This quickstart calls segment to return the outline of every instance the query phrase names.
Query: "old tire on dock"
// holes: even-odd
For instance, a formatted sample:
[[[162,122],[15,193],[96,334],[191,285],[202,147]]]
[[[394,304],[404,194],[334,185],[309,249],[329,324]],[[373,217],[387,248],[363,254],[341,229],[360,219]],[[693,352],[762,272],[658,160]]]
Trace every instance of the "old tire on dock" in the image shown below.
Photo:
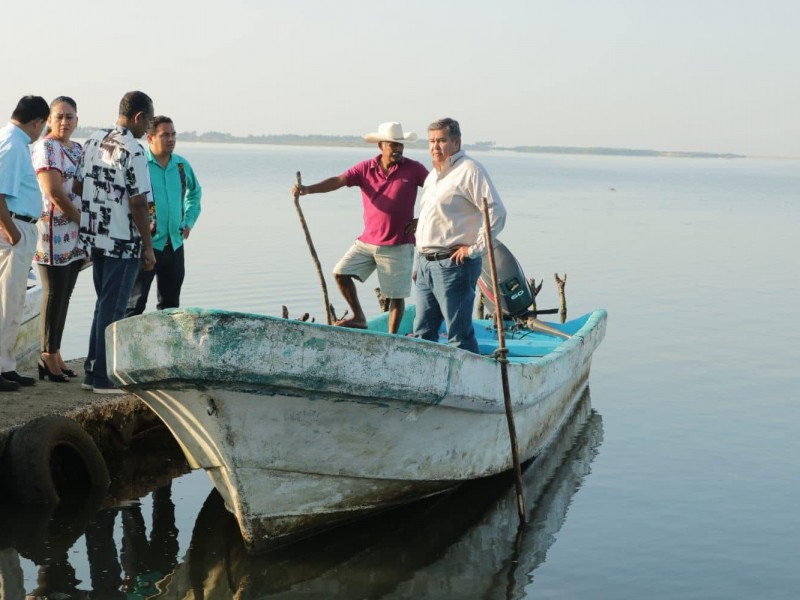
[[[66,417],[55,415],[48,415],[34,419],[12,433],[5,454],[6,485],[12,496],[17,501],[40,506],[56,506],[63,498],[78,495],[105,493],[110,483],[109,473],[103,457],[91,437],[77,423]]]

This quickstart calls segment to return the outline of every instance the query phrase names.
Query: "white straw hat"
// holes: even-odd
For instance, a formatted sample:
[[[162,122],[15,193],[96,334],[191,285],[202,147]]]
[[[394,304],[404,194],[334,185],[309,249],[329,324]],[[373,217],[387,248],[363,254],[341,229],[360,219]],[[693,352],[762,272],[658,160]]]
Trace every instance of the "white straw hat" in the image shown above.
[[[416,133],[408,133],[404,134],[400,123],[396,122],[388,122],[378,125],[378,132],[369,133],[364,136],[364,140],[368,142],[382,142],[382,141],[403,143],[416,141],[418,137]]]

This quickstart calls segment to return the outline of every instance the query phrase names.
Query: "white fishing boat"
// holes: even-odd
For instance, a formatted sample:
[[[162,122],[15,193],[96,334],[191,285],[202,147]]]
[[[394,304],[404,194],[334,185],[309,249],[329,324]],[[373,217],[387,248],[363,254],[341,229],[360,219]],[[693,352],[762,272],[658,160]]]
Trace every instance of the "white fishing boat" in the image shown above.
[[[40,316],[42,292],[42,286],[34,268],[29,273],[21,326],[14,347],[14,354],[19,368],[35,367],[40,351]]]
[[[576,494],[584,487],[603,440],[602,416],[592,410],[587,388],[564,427],[546,449],[523,473],[527,525],[520,530],[513,484],[507,474],[466,483],[450,493],[348,525],[309,540],[255,556],[246,553],[236,521],[227,513],[219,494],[212,490],[198,514],[189,547],[181,564],[155,585],[162,600],[188,600],[194,598],[279,598],[283,600],[315,598],[521,598],[530,592],[530,583],[557,538]]]
[[[371,320],[368,330],[356,330],[252,314],[190,308],[153,312],[114,323],[106,332],[110,370],[121,387],[143,399],[169,427],[193,468],[204,468],[239,524],[245,544],[254,552],[369,513],[449,490],[463,482],[501,473],[513,468],[499,362],[490,356],[498,346],[491,321],[475,321],[481,355],[408,336],[415,309],[408,307],[398,335],[387,334],[387,315]],[[519,326],[510,321],[505,336],[509,352],[508,377],[521,461],[535,457],[561,428],[587,384],[592,355],[605,333],[606,311],[599,310],[562,324],[549,324],[560,336]]]

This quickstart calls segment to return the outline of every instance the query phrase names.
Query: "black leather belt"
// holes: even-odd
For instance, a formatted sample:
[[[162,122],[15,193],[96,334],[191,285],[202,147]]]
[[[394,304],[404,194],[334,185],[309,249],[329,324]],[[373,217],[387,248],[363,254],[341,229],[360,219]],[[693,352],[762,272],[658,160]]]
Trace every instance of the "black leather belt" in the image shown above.
[[[26,215],[21,215],[14,212],[8,211],[11,217],[21,221],[30,223],[35,224],[38,222],[38,218],[31,217]]]
[[[453,250],[447,250],[445,251],[429,253],[421,253],[421,257],[422,256],[429,261],[435,261],[449,259],[453,254]]]

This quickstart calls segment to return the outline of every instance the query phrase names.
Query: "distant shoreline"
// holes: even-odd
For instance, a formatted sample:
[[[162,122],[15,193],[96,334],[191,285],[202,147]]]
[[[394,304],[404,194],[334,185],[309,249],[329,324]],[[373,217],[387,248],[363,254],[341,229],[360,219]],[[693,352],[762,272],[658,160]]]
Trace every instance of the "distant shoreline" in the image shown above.
[[[544,146],[522,146],[504,147],[498,146],[493,142],[478,142],[471,144],[464,144],[464,149],[476,151],[507,151],[523,153],[624,156],[687,158],[710,158],[737,159],[746,158],[748,156],[730,153],[692,152],[688,151],[660,151],[656,150],[596,147]],[[191,131],[178,134],[178,141],[209,143],[288,145],[297,146],[364,147],[365,143],[361,136],[300,135],[292,134],[235,136],[227,133],[215,132],[198,133]],[[74,136],[78,138],[87,137],[98,128],[81,127],[75,130]],[[424,144],[417,142],[405,144],[409,148],[425,148]]]

